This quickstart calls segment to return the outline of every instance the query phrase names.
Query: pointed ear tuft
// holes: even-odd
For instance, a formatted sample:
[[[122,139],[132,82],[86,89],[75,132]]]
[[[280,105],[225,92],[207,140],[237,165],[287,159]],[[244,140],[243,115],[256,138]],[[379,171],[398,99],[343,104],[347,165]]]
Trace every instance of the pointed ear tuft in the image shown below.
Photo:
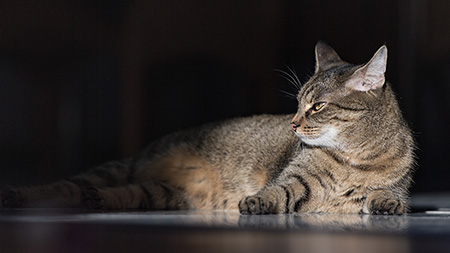
[[[333,64],[337,62],[341,62],[342,61],[338,54],[336,53],[334,49],[327,45],[326,43],[320,41],[316,44],[315,48],[316,64],[315,73],[325,70],[331,66]]]
[[[346,83],[346,87],[355,90],[361,91],[365,91],[374,90],[380,88],[384,85],[385,81],[385,75],[387,60],[387,46],[382,46],[374,55],[370,61],[362,67],[356,70]]]

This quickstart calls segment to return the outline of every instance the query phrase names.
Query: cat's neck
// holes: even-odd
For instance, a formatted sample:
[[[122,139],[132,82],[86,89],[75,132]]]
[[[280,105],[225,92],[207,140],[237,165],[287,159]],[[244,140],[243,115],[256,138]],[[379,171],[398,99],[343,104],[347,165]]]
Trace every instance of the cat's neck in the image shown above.
[[[402,164],[409,164],[405,160],[409,161],[413,159],[413,141],[411,136],[407,130],[399,130],[399,131],[385,136],[386,139],[376,138],[375,137],[367,139],[363,142],[357,143],[351,143],[341,145],[335,148],[327,147],[312,147],[313,149],[317,149],[327,154],[339,163],[360,169],[361,170],[386,169],[393,167],[402,167]]]

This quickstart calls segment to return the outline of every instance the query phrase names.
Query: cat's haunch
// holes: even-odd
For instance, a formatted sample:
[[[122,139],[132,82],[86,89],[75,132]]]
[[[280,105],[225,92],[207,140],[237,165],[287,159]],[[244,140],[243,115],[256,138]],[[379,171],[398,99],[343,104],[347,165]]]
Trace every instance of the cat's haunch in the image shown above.
[[[344,62],[330,46],[320,42],[316,46],[316,66],[314,75],[299,88],[297,113],[293,115],[263,115],[227,120],[172,134],[152,143],[143,152],[127,160],[110,162],[69,179],[43,186],[18,188],[9,187],[3,190],[1,196],[3,207],[11,208],[28,207],[86,207],[92,209],[122,210],[133,209],[153,210],[160,209],[235,209],[244,214],[267,214],[299,212],[402,214],[408,210],[408,189],[411,183],[414,160],[414,143],[411,132],[403,118],[391,87],[385,80],[387,49],[384,45],[377,51],[369,62],[363,65],[355,65]],[[294,83],[299,84],[294,71],[290,75]]]

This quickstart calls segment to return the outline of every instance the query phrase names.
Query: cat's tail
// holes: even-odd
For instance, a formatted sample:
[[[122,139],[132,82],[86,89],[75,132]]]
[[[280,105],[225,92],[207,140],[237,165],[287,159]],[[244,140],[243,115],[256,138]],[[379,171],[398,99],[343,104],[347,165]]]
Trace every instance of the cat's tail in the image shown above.
[[[94,187],[115,187],[125,185],[129,183],[132,164],[132,159],[108,162],[92,169],[84,173],[71,178],[47,185],[28,187],[6,187],[1,190],[1,202],[3,207],[10,208],[33,207],[83,207],[83,195],[84,189]]]

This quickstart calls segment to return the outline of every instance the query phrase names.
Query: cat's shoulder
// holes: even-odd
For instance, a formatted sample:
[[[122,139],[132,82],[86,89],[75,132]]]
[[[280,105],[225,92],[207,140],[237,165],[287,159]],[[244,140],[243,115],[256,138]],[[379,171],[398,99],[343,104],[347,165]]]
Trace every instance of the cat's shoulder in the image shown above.
[[[254,124],[281,124],[286,123],[288,126],[293,116],[293,114],[255,114],[257,115],[253,115],[244,117],[239,117],[233,118],[223,121],[223,124],[246,124],[250,122]]]

